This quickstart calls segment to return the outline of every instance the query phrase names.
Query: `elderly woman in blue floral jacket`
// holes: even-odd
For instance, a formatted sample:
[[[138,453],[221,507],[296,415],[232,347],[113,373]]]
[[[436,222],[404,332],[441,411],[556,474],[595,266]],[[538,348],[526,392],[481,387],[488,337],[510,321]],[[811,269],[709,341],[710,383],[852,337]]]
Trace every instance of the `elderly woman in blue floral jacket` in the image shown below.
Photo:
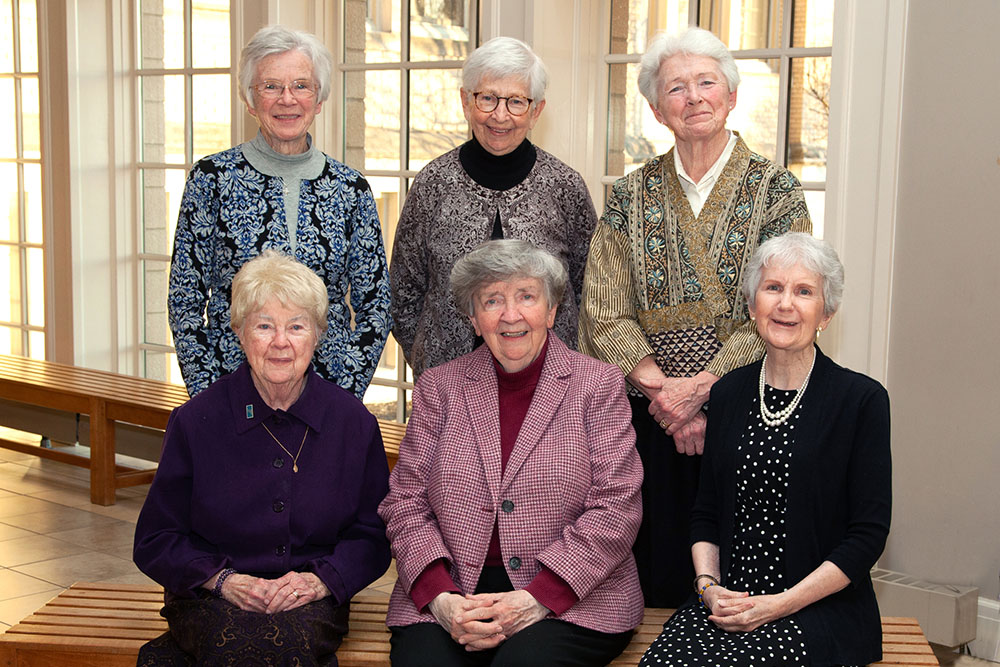
[[[181,204],[175,237],[168,299],[169,319],[181,371],[192,397],[240,365],[245,357],[228,322],[231,280],[241,266],[269,247],[290,255],[316,272],[325,283],[329,299],[328,335],[315,352],[314,369],[323,377],[362,397],[373,375],[391,326],[389,284],[381,230],[370,187],[360,174],[316,149],[307,131],[330,91],[331,54],[314,35],[272,25],[259,31],[244,48],[239,65],[239,89],[250,114],[256,117],[261,128],[255,139],[197,162],[189,176]]]

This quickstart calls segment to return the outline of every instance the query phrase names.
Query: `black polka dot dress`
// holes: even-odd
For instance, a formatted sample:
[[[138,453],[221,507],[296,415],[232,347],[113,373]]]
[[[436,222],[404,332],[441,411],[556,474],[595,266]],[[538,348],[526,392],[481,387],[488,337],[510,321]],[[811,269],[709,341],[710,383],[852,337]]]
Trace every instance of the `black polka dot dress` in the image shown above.
[[[729,572],[723,574],[723,584],[730,590],[747,591],[754,595],[778,593],[787,589],[783,563],[786,534],[785,511],[790,463],[794,448],[795,428],[801,409],[801,404],[785,423],[774,427],[765,426],[760,416],[759,399],[754,398],[748,427],[736,451],[737,460],[734,538]],[[708,620],[709,612],[700,605],[696,604],[679,610],[665,625],[663,631],[646,652],[639,665],[704,666],[733,667],[738,666],[809,665],[803,636],[793,617],[778,619],[750,632],[728,632],[720,629]],[[796,392],[776,390],[767,385],[765,396],[769,410],[776,412],[789,404]]]

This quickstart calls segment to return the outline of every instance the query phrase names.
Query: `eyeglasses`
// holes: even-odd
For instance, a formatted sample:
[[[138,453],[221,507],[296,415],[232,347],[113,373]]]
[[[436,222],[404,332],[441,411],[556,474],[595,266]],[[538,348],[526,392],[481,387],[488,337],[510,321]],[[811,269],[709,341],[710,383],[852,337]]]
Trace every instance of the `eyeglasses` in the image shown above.
[[[309,80],[295,80],[287,84],[273,80],[266,80],[260,83],[251,86],[262,98],[277,98],[282,96],[286,87],[294,97],[300,99],[308,99],[314,97],[317,91],[317,85]]]
[[[491,113],[497,108],[501,100],[505,101],[508,113],[514,116],[520,116],[526,114],[534,100],[521,96],[512,96],[506,97],[480,92],[474,92],[473,95],[477,109],[485,113]]]

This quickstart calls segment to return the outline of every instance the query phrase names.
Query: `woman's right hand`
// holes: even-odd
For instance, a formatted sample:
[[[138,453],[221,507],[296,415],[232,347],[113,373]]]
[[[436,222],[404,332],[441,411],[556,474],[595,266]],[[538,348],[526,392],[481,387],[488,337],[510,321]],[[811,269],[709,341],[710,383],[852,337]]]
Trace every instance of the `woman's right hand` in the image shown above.
[[[750,593],[743,591],[732,591],[719,585],[714,585],[707,588],[702,594],[703,603],[713,616],[721,617],[737,615],[749,609],[754,605],[748,599]]]
[[[262,613],[266,613],[268,606],[275,595],[284,582],[278,583],[278,580],[271,580],[263,579],[243,574],[235,573],[226,578],[220,591],[222,598],[243,610]]]
[[[467,651],[487,650],[496,647],[507,638],[502,634],[502,626],[493,620],[490,608],[492,601],[482,600],[471,600],[459,594],[448,592],[444,592],[436,596],[427,606],[440,626],[448,632],[454,641],[465,646]],[[458,616],[463,616],[462,623],[457,620]]]

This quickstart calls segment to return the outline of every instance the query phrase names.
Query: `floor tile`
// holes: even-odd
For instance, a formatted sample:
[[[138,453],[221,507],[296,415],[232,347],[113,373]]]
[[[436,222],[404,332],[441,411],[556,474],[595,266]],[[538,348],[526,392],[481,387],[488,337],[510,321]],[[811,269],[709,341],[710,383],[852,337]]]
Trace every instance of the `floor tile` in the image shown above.
[[[31,531],[4,523],[0,521],[0,541],[29,536],[37,534]]]
[[[13,571],[62,586],[69,586],[78,581],[100,581],[135,573],[139,571],[132,562],[108,554],[97,552],[87,552],[82,554],[43,561],[11,568]]]
[[[125,584],[157,585],[157,583],[148,577],[136,568],[136,571],[132,573],[112,578],[107,578],[100,580],[104,583]]]
[[[141,509],[144,502],[144,498],[132,497],[123,497],[118,495],[115,505],[108,506],[90,505],[86,508],[88,512],[99,515],[135,524]]]
[[[86,527],[110,524],[114,519],[81,509],[68,507],[35,499],[26,498],[45,505],[41,509],[28,513],[23,513],[3,518],[3,522],[19,527],[45,534]],[[1,506],[6,499],[0,499]]]
[[[78,554],[89,551],[85,547],[49,537],[45,535],[32,535],[30,536],[6,540],[0,550],[0,566],[10,567]]]
[[[57,590],[62,587],[57,584],[6,568],[0,568],[0,600],[4,600],[39,593],[45,591]]]
[[[93,550],[104,550],[111,547],[125,545],[131,548],[134,536],[135,524],[121,521],[114,521],[105,524],[51,533],[47,536],[61,540]]]
[[[36,611],[64,589],[58,588],[46,592],[23,596],[6,600],[0,602],[0,624],[14,625]]]
[[[60,507],[61,506],[52,503],[22,495],[15,495],[0,498],[0,520],[15,525],[10,519],[12,517],[40,512]]]
[[[90,497],[89,488],[83,488],[79,489],[52,489],[40,492],[34,492],[27,494],[28,496],[66,506],[75,507],[89,506],[91,504]]]

